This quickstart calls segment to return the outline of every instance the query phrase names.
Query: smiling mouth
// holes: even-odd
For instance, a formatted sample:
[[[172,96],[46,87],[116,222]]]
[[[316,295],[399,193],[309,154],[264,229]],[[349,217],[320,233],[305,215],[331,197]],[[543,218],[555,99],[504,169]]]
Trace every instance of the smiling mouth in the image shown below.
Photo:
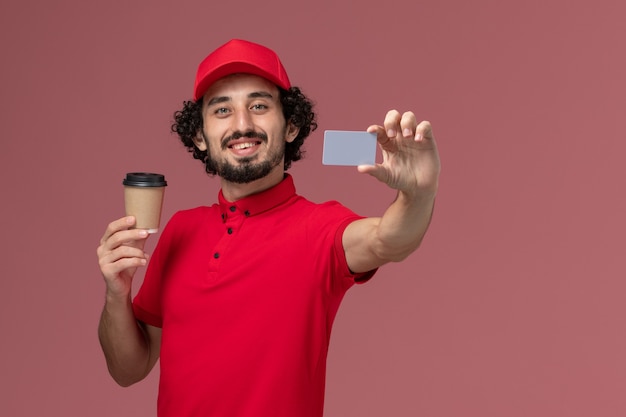
[[[255,146],[260,145],[261,141],[252,141],[250,142],[246,142],[233,144],[228,146],[231,149],[238,150],[242,150],[250,148]]]

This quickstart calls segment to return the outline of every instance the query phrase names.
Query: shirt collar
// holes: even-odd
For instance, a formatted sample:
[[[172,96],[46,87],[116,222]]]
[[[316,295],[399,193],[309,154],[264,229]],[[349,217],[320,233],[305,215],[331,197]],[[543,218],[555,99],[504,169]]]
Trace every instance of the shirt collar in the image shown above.
[[[219,204],[223,219],[239,214],[247,217],[257,215],[273,208],[285,202],[290,198],[294,196],[296,192],[293,179],[289,174],[285,174],[284,179],[279,183],[273,187],[256,194],[248,196],[235,202],[230,202],[225,199],[221,189],[218,195]]]

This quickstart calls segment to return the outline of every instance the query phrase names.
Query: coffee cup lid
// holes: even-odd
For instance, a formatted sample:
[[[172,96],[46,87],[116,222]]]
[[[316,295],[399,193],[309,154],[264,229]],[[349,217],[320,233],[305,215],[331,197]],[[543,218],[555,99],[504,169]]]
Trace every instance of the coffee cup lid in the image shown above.
[[[138,172],[131,173],[127,173],[126,177],[123,181],[123,185],[127,186],[148,187],[162,187],[167,185],[164,175],[154,173]]]

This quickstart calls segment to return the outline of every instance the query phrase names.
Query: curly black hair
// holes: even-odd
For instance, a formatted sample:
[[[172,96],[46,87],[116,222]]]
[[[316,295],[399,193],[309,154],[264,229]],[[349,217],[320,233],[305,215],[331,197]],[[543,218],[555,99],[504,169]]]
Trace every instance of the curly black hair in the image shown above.
[[[298,161],[303,157],[304,151],[301,147],[309,134],[317,128],[316,114],[314,113],[312,101],[305,96],[298,87],[292,87],[288,90],[278,87],[283,114],[287,123],[290,123],[299,128],[299,133],[293,141],[285,144],[284,170],[290,169],[292,161]],[[204,164],[207,174],[212,175],[216,174],[213,164],[207,163],[208,153],[197,148],[194,141],[201,132],[203,126],[202,107],[202,98],[197,101],[184,101],[182,110],[174,112],[174,122],[171,126],[171,131],[178,134],[182,143],[193,156]]]

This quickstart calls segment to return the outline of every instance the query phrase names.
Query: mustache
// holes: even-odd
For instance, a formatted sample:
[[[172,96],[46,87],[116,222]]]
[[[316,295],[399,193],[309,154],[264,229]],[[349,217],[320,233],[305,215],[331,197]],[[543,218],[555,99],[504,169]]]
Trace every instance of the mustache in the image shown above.
[[[264,142],[267,142],[268,137],[266,133],[261,132],[251,131],[244,132],[236,131],[231,134],[223,139],[221,143],[223,149],[227,148],[229,141],[239,139],[243,137],[251,139],[259,139]]]

